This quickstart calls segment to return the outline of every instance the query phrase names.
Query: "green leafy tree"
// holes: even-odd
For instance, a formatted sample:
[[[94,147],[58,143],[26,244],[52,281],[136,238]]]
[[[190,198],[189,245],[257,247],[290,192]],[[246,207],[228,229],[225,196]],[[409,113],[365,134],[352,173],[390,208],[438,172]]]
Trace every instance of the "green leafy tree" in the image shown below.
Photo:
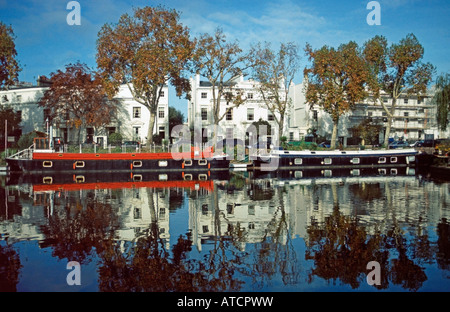
[[[11,86],[18,81],[18,75],[21,70],[18,61],[16,60],[17,54],[14,41],[15,37],[12,27],[4,24],[0,21],[0,89],[7,89]]]
[[[174,127],[178,125],[182,125],[184,122],[184,116],[180,111],[173,107],[170,107],[169,105],[169,134],[171,134]]]
[[[437,113],[436,117],[439,129],[445,131],[447,128],[449,120],[450,106],[450,73],[441,73],[436,80],[435,89],[435,93],[433,98],[433,102],[437,107]]]
[[[424,48],[413,34],[408,34],[405,38],[401,39],[399,43],[395,43],[389,46],[385,37],[381,36],[376,36],[368,41],[364,45],[364,56],[370,68],[371,77],[369,85],[373,94],[375,100],[380,99],[381,91],[383,91],[392,99],[392,103],[389,107],[384,101],[380,100],[382,106],[387,116],[387,120],[384,144],[388,142],[391,130],[392,121],[395,111],[398,98],[403,95],[413,95],[421,96],[425,95],[427,91],[427,87],[432,80],[435,68],[431,63],[421,63],[424,53]]]

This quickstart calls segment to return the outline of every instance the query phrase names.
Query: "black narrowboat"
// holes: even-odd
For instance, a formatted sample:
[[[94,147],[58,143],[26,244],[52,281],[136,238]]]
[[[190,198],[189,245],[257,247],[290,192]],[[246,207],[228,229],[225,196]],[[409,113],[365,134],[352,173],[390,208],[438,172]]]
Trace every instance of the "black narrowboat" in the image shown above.
[[[346,151],[337,150],[333,151],[312,151],[308,150],[302,151],[274,150],[267,154],[255,156],[253,160],[253,170],[272,171],[282,169],[299,169],[303,168],[318,169],[322,169],[330,167],[350,168],[379,167],[388,167],[415,166],[416,161],[417,151],[413,149],[404,149],[400,150],[368,150]]]

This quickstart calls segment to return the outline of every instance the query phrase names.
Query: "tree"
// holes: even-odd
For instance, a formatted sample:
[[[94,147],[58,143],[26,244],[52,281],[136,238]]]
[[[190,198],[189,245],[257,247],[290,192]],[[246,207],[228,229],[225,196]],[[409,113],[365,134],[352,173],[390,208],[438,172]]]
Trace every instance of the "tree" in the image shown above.
[[[21,69],[16,59],[17,53],[15,46],[14,40],[15,38],[13,30],[11,26],[7,26],[0,21],[0,89],[7,89],[15,83],[18,79],[18,75]]]
[[[373,94],[375,100],[379,100],[381,95],[381,91],[384,91],[388,96],[392,98],[392,103],[389,108],[384,101],[380,100],[381,104],[387,115],[387,121],[384,142],[384,146],[388,143],[393,119],[398,98],[403,95],[409,95],[413,94],[420,97],[426,94],[428,84],[431,82],[435,67],[430,63],[423,64],[421,60],[424,54],[424,48],[413,34],[408,34],[405,38],[401,39],[399,43],[388,46],[386,38],[382,36],[376,36],[368,41],[364,45],[364,57],[370,68],[371,77],[369,85]]]
[[[306,86],[306,101],[312,107],[317,104],[324,109],[324,111],[330,114],[333,122],[333,130],[330,148],[335,149],[336,143],[338,124],[340,116],[353,109],[355,103],[364,99],[368,94],[365,88],[370,76],[365,62],[361,55],[359,47],[356,43],[352,41],[346,44],[342,44],[338,49],[326,46],[314,51],[308,43],[305,50],[312,64],[310,68],[305,68],[304,73],[308,80]]]
[[[260,44],[252,51],[258,60],[253,68],[254,72],[254,78],[258,81],[255,85],[259,90],[265,104],[274,117],[278,125],[278,140],[283,136],[284,125],[285,119],[288,115],[291,102],[289,95],[289,89],[294,78],[300,68],[300,57],[298,52],[298,48],[294,43],[290,42],[286,44],[282,43],[278,52],[274,52],[267,43],[263,46]]]
[[[436,117],[439,129],[445,131],[447,128],[449,120],[450,106],[450,73],[443,73],[437,77],[435,87],[435,93],[433,98],[433,102],[437,107],[437,113]]]
[[[39,106],[43,107],[49,111],[49,119],[54,122],[67,124],[67,126],[78,128],[78,139],[80,140],[80,132],[81,128],[86,126],[99,127],[109,124],[115,116],[118,108],[118,100],[108,98],[100,77],[87,66],[78,62],[75,64],[68,64],[64,71],[59,70],[51,75],[50,81],[51,85],[39,102]]]
[[[174,127],[178,125],[182,125],[184,122],[184,116],[180,111],[173,107],[170,107],[169,105],[169,134],[171,134]]]
[[[7,131],[8,135],[15,135],[17,138],[19,134],[20,136],[21,130],[20,124],[21,122],[21,113],[15,112],[12,108],[8,107],[0,106],[0,138],[3,138],[0,142],[0,146],[4,146],[5,132],[5,126],[7,126]]]
[[[212,105],[212,112],[214,127],[214,144],[216,139],[219,122],[226,116],[229,111],[245,102],[245,98],[241,91],[235,87],[235,80],[243,75],[244,71],[252,66],[252,57],[250,53],[244,53],[239,46],[238,41],[231,42],[227,42],[222,30],[218,28],[213,36],[206,34],[201,35],[197,42],[197,46],[194,58],[194,70],[209,81],[211,85],[213,98]],[[220,108],[223,99],[227,103],[226,109],[222,114]]]
[[[356,126],[352,128],[353,134],[356,137],[358,137],[362,139],[361,145],[362,144],[363,145],[367,144],[372,145],[378,144],[379,134],[381,130],[382,126],[379,124],[369,119],[365,119],[362,121]]]
[[[101,29],[98,35],[97,46],[97,63],[101,76],[104,81],[109,96],[113,98],[121,84],[126,83],[134,99],[146,107],[150,113],[150,119],[147,140],[148,144],[153,141],[153,130],[162,89],[170,82],[175,88],[178,97],[190,90],[189,80],[182,76],[192,55],[195,44],[190,40],[188,28],[183,26],[179,21],[180,15],[174,10],[166,10],[161,7],[145,7],[135,9],[133,17],[126,14],[122,15],[116,25],[105,24]]]

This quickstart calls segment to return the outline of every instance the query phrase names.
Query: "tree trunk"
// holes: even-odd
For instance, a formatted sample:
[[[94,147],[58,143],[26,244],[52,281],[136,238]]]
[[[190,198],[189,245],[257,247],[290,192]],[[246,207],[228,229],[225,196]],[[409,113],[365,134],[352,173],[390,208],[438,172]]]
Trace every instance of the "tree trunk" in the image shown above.
[[[336,142],[338,131],[338,127],[339,119],[335,120],[334,120],[333,124],[332,139],[331,137],[330,149],[335,149],[336,147]]]
[[[153,144],[153,131],[155,123],[156,117],[156,113],[150,110],[150,117],[148,130],[147,137],[147,143],[146,141],[148,148],[152,142]]]
[[[281,115],[280,118],[279,122],[278,137],[278,144],[276,145],[280,145],[281,143],[281,137],[283,136],[284,120],[284,115]],[[275,143],[277,142],[272,142]]]
[[[387,122],[385,135],[383,144],[387,149],[389,144],[389,140],[391,129],[392,119],[394,114],[396,103],[396,99],[397,98],[393,97],[392,104],[390,111],[387,111]]]

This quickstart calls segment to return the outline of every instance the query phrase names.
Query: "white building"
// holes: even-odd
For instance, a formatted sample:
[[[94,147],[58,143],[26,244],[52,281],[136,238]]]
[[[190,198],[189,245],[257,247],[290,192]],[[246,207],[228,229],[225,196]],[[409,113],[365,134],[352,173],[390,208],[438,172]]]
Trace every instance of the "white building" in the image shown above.
[[[422,140],[425,138],[425,134],[433,134],[435,139],[449,137],[450,131],[444,132],[438,130],[436,119],[436,107],[431,103],[433,95],[431,90],[427,95],[421,98],[411,95],[403,95],[397,101],[393,120],[391,126],[391,133],[390,137],[395,139],[402,138],[409,141]],[[293,103],[289,120],[289,130],[288,141],[294,141],[304,139],[306,135],[316,129],[318,135],[331,139],[333,123],[331,117],[318,106],[311,107],[306,103],[305,96],[305,87],[304,82],[296,85],[291,89],[290,94]],[[356,126],[365,119],[369,119],[381,125],[383,130],[380,133],[379,144],[383,143],[386,128],[387,116],[380,102],[374,102],[370,97],[362,102],[357,103],[354,110],[343,115],[339,118],[338,133],[338,139],[344,146],[359,144],[358,138],[353,138],[352,128]],[[382,94],[382,99],[385,105],[389,108],[392,103],[392,98],[385,94]]]
[[[47,111],[38,105],[39,101],[43,96],[48,87],[38,78],[38,85],[24,84],[15,86],[8,90],[4,90],[0,91],[0,105],[11,107],[14,111],[19,112],[22,120],[21,124],[22,134],[26,134],[35,130],[48,133],[49,129],[53,129],[53,136],[63,138],[65,143],[72,143],[77,142],[78,136],[78,129],[67,125],[64,121],[52,124],[47,123]],[[150,117],[149,110],[143,105],[133,99],[130,91],[126,85],[122,85],[116,97],[122,103],[119,109],[117,119],[110,124],[102,128],[94,129],[92,126],[82,130],[81,135],[83,139],[80,141],[85,142],[98,137],[108,138],[111,133],[120,133],[125,141],[138,141],[142,143],[146,143]],[[162,91],[153,131],[154,134],[160,134],[166,141],[169,137],[168,128],[168,120],[169,90],[166,85]]]
[[[240,76],[230,84],[229,88],[226,92],[240,93],[242,99],[244,99],[244,103],[236,107],[233,103],[228,103],[223,96],[221,100],[219,116],[225,116],[220,120],[217,138],[218,141],[227,138],[232,138],[239,139],[245,142],[248,128],[254,123],[261,119],[270,123],[273,134],[268,134],[268,140],[272,139],[273,135],[278,135],[278,126],[273,115],[266,106],[261,96],[260,92],[256,86],[257,82],[250,80],[244,80],[243,76]],[[188,125],[190,129],[196,128],[202,130],[203,136],[205,136],[205,129],[214,124],[213,107],[213,90],[210,82],[201,80],[199,74],[190,79],[191,89],[191,98],[188,102]],[[226,113],[231,106],[232,108]]]

